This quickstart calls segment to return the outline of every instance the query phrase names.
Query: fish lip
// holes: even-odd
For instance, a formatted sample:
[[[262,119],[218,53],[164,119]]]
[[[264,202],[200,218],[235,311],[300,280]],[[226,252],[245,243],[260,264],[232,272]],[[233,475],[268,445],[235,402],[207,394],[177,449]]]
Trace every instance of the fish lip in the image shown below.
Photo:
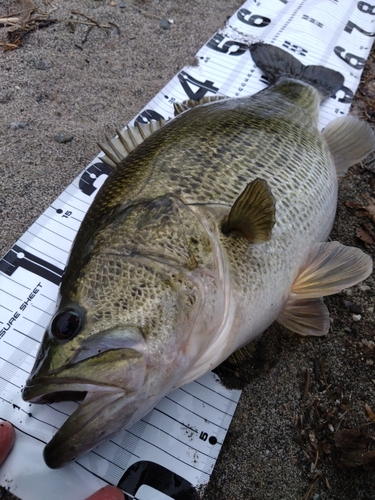
[[[31,403],[38,404],[53,403],[65,400],[72,401],[81,400],[85,399],[86,395],[95,391],[104,391],[109,392],[112,390],[117,390],[119,389],[106,385],[94,384],[83,381],[77,381],[73,382],[67,379],[61,378],[53,381],[52,383],[47,380],[40,379],[35,384],[27,383],[22,392],[22,396],[23,400]]]
[[[124,391],[117,387],[95,384],[79,381],[72,382],[62,378],[46,385],[40,378],[37,383],[26,385],[22,394],[23,400],[33,403],[51,403],[63,400],[76,401],[82,399],[77,407],[71,414],[44,448],[43,455],[46,465],[52,469],[57,469],[78,458],[106,440],[106,436],[99,441],[95,440],[87,444],[87,434],[86,428],[90,429],[91,421],[100,418],[105,410],[108,403],[122,399],[124,395]],[[82,445],[74,434],[86,433],[86,437]],[[91,415],[87,416],[87,408],[92,409]]]

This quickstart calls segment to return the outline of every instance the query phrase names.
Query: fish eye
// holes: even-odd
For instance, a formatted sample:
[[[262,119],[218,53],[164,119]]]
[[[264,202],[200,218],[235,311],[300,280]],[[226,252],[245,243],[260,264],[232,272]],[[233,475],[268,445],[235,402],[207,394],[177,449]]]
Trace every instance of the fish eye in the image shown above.
[[[61,340],[69,340],[79,332],[82,326],[84,318],[79,312],[71,308],[67,308],[57,312],[53,319],[51,323],[50,330],[51,336],[56,339]]]

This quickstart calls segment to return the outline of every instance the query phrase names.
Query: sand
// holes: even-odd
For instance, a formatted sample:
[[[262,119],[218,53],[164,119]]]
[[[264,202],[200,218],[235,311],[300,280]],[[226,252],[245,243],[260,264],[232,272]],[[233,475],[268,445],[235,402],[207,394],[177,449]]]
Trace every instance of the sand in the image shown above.
[[[131,0],[111,2],[107,0],[33,0],[35,5],[57,22],[25,36],[19,49],[0,53],[0,200],[1,228],[0,255],[4,254],[98,152],[97,142],[106,135],[115,135],[115,126],[123,126],[185,65],[194,63],[195,53],[241,4],[243,0],[207,0],[195,1]],[[240,380],[247,382],[204,500],[225,499],[245,500],[272,499],[298,499],[367,500],[375,498],[374,458],[369,466],[343,468],[343,456],[335,445],[335,436],[341,429],[353,429],[374,436],[374,429],[368,423],[364,407],[365,403],[375,410],[375,378],[374,317],[373,313],[375,286],[373,276],[365,282],[369,289],[354,286],[351,296],[343,293],[326,300],[333,321],[329,336],[322,338],[301,338],[276,325],[272,326],[257,344],[253,360],[241,373]],[[355,231],[364,223],[373,231],[375,224],[368,218],[358,218],[358,211],[345,205],[346,201],[367,204],[365,198],[374,193],[375,177],[369,163],[352,169],[341,185],[338,214],[331,238],[345,244],[364,248]],[[373,116],[366,95],[374,96],[370,77],[363,89],[364,94],[354,109],[355,114]],[[3,0],[0,4],[0,16],[18,10],[15,0]],[[73,15],[71,11],[77,11],[109,28],[92,27],[74,21],[88,21],[84,16]],[[58,143],[54,136],[60,133],[74,136],[70,142]],[[159,26],[163,18],[174,20],[168,31]],[[360,308],[360,321],[353,308],[343,301],[349,301]],[[0,27],[0,41],[6,42],[6,29]],[[373,255],[374,244],[366,250]],[[21,128],[11,123],[22,123]]]

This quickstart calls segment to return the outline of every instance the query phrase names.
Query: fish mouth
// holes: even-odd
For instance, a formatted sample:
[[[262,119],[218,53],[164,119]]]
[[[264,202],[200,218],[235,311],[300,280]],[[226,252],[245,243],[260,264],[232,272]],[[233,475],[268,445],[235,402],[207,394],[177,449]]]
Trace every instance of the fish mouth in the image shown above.
[[[32,403],[50,403],[71,400],[81,403],[65,422],[46,446],[43,454],[46,465],[53,469],[60,468],[111,438],[121,429],[132,414],[132,409],[129,405],[129,398],[124,391],[116,387],[100,386],[84,383],[65,383],[56,381],[52,384],[44,385],[39,384],[27,385],[22,394],[23,399]]]

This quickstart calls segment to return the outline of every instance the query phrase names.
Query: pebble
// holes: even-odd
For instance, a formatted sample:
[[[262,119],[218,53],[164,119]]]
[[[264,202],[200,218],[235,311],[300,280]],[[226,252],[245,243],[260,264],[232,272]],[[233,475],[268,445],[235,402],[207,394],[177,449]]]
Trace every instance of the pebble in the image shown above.
[[[371,313],[371,315],[374,311],[374,307],[372,306],[367,308],[367,312]]]
[[[362,312],[360,306],[359,306],[355,304],[350,301],[346,300],[344,300],[344,304],[352,313],[357,314],[361,314]]]
[[[359,290],[362,290],[360,291],[365,292],[371,290],[371,287],[367,285],[362,284],[358,286]]]
[[[124,2],[120,2],[122,3],[118,3],[120,4],[118,5],[120,9],[122,9],[126,8],[126,4]]]
[[[47,64],[42,60],[40,60],[36,65],[36,69],[41,70],[46,70],[47,68]]]
[[[344,289],[343,291],[346,295],[351,296],[352,296],[353,293],[351,289]]]
[[[166,18],[162,18],[160,21],[159,25],[160,27],[161,28],[165,30],[169,30],[170,28],[170,23]]]
[[[361,315],[359,314],[354,314],[352,315],[353,321],[355,321],[357,322],[361,320]]]
[[[9,127],[10,128],[14,130],[18,130],[22,129],[26,127],[26,123],[22,122],[12,122]]]
[[[54,135],[55,140],[60,143],[65,143],[70,142],[73,138],[74,136],[70,134],[64,133],[59,133]]]

